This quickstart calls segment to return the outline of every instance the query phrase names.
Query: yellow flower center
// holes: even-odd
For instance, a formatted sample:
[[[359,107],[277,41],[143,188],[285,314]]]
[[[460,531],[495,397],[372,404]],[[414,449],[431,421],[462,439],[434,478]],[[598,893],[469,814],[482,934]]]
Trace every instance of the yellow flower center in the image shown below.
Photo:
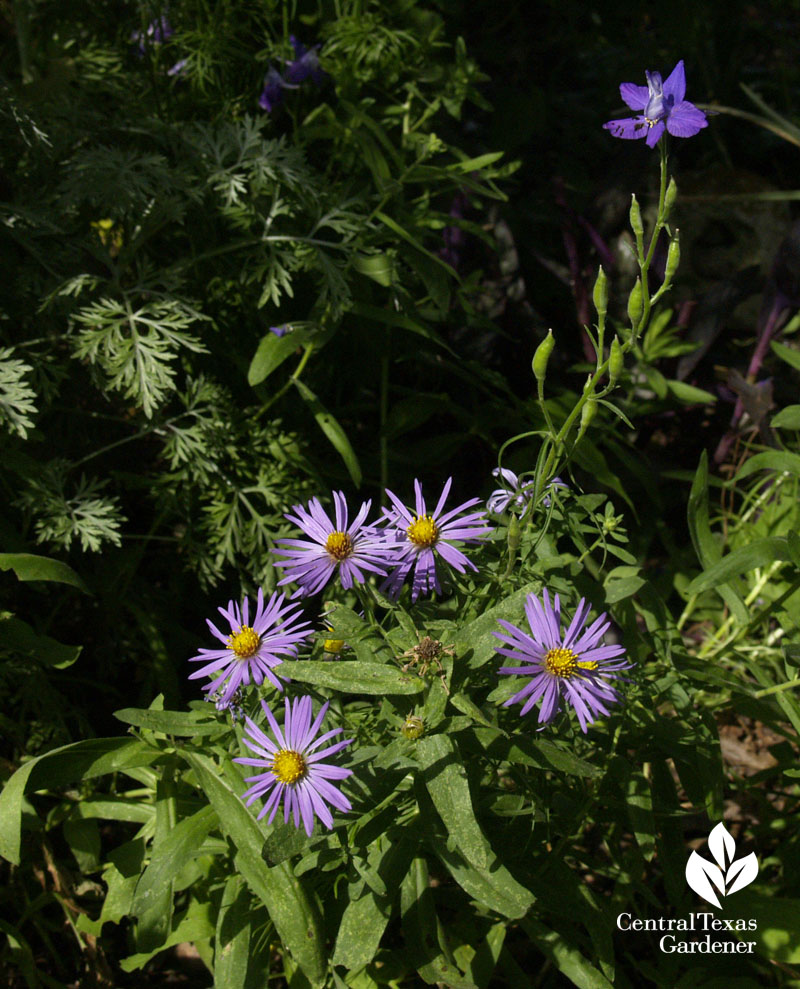
[[[352,555],[353,549],[352,539],[347,533],[339,531],[334,531],[326,538],[325,548],[329,555],[337,561],[342,561]]]
[[[559,647],[548,651],[544,658],[545,668],[551,675],[567,679],[579,674],[580,669],[593,670],[598,669],[598,663],[594,661],[581,661],[576,653],[567,648]]]
[[[439,537],[439,531],[431,515],[422,515],[406,528],[407,534],[410,541],[420,548],[428,548],[435,545]]]
[[[228,644],[231,649],[239,659],[247,659],[252,657],[257,651],[259,647],[261,639],[260,635],[250,626],[242,626],[239,631],[230,635],[228,639]]]
[[[332,654],[337,654],[341,652],[345,644],[346,641],[332,638],[324,640],[323,647],[324,652]]]
[[[295,784],[307,774],[307,766],[302,754],[292,750],[282,750],[275,754],[273,761],[272,771],[279,781],[285,784]]]

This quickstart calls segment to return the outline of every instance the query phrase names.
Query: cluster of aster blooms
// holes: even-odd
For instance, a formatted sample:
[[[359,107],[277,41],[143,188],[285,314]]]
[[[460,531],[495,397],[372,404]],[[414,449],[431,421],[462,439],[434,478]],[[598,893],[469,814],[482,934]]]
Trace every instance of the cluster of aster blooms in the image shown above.
[[[392,491],[385,492],[391,504],[376,521],[368,522],[371,501],[363,502],[351,522],[343,492],[333,492],[333,518],[316,498],[285,515],[308,539],[278,539],[280,560],[275,565],[284,571],[280,585],[293,582],[298,586],[290,599],[278,590],[267,600],[259,589],[252,621],[249,600],[218,609],[230,629],[226,634],[209,620],[208,626],[222,648],[201,650],[191,661],[204,664],[189,678],[212,677],[203,689],[216,700],[218,709],[237,711],[243,689],[268,681],[281,693],[287,680],[278,670],[284,658],[296,658],[299,646],[314,633],[295,599],[318,593],[336,578],[346,590],[365,583],[368,573],[382,579],[381,588],[395,598],[410,581],[412,602],[429,591],[441,592],[437,562],[464,573],[466,568],[477,569],[459,547],[483,541],[492,530],[477,497],[445,510],[453,479],[447,479],[433,509],[429,510],[419,481],[415,481],[414,508],[407,507]],[[530,593],[526,603],[529,632],[501,620],[497,652],[520,663],[497,672],[528,677],[526,684],[504,704],[523,703],[523,716],[539,702],[539,724],[544,726],[555,718],[563,702],[574,710],[583,731],[621,697],[612,684],[629,667],[622,646],[600,644],[610,625],[603,614],[586,629],[589,606],[583,598],[563,633],[559,595],[551,602],[546,589],[541,599]],[[262,771],[246,780],[252,785],[243,796],[248,804],[265,797],[259,816],[272,822],[282,801],[285,819],[311,834],[317,818],[329,829],[333,824],[330,806],[347,813],[351,804],[332,781],[344,780],[352,771],[323,761],[348,746],[352,738],[327,744],[342,728],[319,733],[329,705],[325,702],[312,722],[312,697],[305,695],[286,702],[282,729],[265,701],[260,701],[273,738],[247,716],[244,742],[256,755],[235,760]],[[498,515],[513,505],[524,514],[532,496],[531,486],[504,469],[495,473],[507,487],[492,493],[487,508]],[[412,740],[421,734],[421,719],[410,719],[419,723],[402,732]],[[566,487],[555,478],[553,485]]]
[[[290,39],[294,54],[294,59],[287,60],[285,69],[282,74],[273,66],[269,67],[258,102],[261,109],[269,113],[283,102],[285,90],[297,89],[310,78],[316,85],[321,85],[325,78],[325,72],[321,69],[318,54],[321,44],[307,48],[292,35]]]

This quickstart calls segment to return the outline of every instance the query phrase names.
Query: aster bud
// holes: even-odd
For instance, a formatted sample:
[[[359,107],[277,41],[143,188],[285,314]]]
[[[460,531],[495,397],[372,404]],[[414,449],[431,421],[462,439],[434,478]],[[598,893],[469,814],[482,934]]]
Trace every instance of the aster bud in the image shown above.
[[[665,269],[665,284],[669,284],[672,280],[679,265],[680,259],[680,246],[678,236],[678,231],[676,230],[675,235],[671,240],[668,248],[667,259]]]
[[[424,724],[423,719],[415,715],[408,715],[400,729],[402,735],[406,738],[412,740],[416,740],[422,736],[424,732]]]
[[[677,197],[677,186],[673,177],[670,179],[665,196],[663,221],[667,222]]]
[[[507,535],[507,543],[509,554],[513,555],[519,547],[521,542],[521,529],[519,520],[516,516],[512,516],[508,526]]]
[[[624,357],[619,339],[615,336],[610,349],[608,369],[609,375],[609,385],[613,387],[624,367]]]
[[[540,343],[535,352],[532,362],[532,369],[537,381],[545,381],[547,365],[555,344],[551,328],[544,340]]]
[[[629,216],[631,227],[638,241],[643,237],[644,231],[640,208],[635,195],[633,193]]]
[[[627,313],[633,327],[635,328],[642,316],[643,310],[643,296],[641,279],[638,277],[636,283],[629,296],[627,307]]]
[[[323,651],[328,654],[335,655],[339,654],[345,646],[344,640],[329,638],[324,640],[323,647]]]
[[[593,302],[599,317],[604,317],[607,311],[608,295],[607,277],[602,266],[599,266],[598,274],[593,291]]]

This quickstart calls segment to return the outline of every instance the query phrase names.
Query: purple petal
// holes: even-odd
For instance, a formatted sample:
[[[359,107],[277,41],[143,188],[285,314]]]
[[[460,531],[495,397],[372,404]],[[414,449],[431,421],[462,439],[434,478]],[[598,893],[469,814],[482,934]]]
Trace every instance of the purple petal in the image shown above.
[[[631,83],[622,83],[620,86],[620,94],[623,100],[631,109],[639,111],[644,109],[649,99],[649,91],[647,86],[641,86]]]
[[[635,139],[646,138],[651,130],[646,120],[643,116],[641,116],[610,121],[604,124],[603,128],[609,130],[611,134],[615,137],[628,140]]]
[[[686,84],[684,63],[681,59],[676,65],[672,72],[663,83],[663,93],[665,97],[672,97],[673,103],[678,104],[685,99]]]
[[[666,121],[666,126],[669,133],[676,137],[686,138],[693,136],[709,124],[704,113],[691,103],[687,101],[681,101],[673,108]]]

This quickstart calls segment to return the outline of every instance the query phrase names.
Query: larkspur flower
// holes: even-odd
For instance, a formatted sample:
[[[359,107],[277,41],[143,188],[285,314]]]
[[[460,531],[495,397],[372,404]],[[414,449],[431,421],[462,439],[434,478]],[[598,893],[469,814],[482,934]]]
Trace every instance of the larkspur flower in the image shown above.
[[[263,89],[258,101],[258,105],[264,110],[269,113],[283,102],[283,89],[297,87],[289,86],[274,66],[271,65],[266,76]]]
[[[326,75],[320,66],[318,52],[321,46],[320,44],[315,45],[308,49],[292,35],[289,39],[295,54],[294,60],[288,60],[284,76],[287,83],[298,85],[310,78],[318,85],[322,83]]]
[[[284,806],[284,822],[293,816],[295,828],[299,828],[301,819],[306,832],[310,837],[317,817],[330,830],[333,826],[333,820],[328,804],[345,813],[351,809],[350,801],[329,781],[346,779],[353,771],[321,761],[324,757],[333,755],[352,743],[352,739],[341,740],[320,750],[323,744],[341,732],[343,728],[335,728],[316,738],[330,703],[324,703],[312,725],[312,698],[307,695],[290,702],[288,697],[285,702],[285,719],[282,731],[266,703],[262,700],[262,707],[277,744],[270,739],[250,718],[246,718],[246,734],[243,741],[258,757],[237,757],[234,762],[266,770],[246,779],[252,785],[242,796],[248,806],[261,797],[268,796],[258,815],[259,820],[269,813],[268,823],[272,823],[282,798]]]
[[[207,624],[213,635],[226,646],[222,649],[201,649],[189,662],[204,662],[204,666],[190,675],[189,679],[219,674],[201,689],[211,694],[220,691],[216,706],[221,710],[227,708],[239,688],[254,683],[261,686],[265,677],[280,691],[284,688],[273,670],[282,663],[281,656],[296,657],[298,643],[314,634],[309,622],[297,621],[301,610],[295,605],[288,604],[283,593],[273,593],[265,605],[263,591],[259,588],[255,615],[251,626],[249,616],[249,600],[245,598],[242,607],[231,600],[226,608],[217,609],[230,625],[230,633],[226,636],[208,619]]]
[[[273,326],[269,327],[270,332],[271,332],[277,337],[282,337],[286,335],[292,329],[288,324],[281,326]]]
[[[319,591],[327,584],[337,571],[343,588],[350,589],[354,582],[365,583],[364,570],[385,576],[387,569],[387,558],[391,557],[390,549],[375,528],[364,523],[371,506],[371,499],[363,503],[352,523],[348,525],[348,509],[343,492],[333,492],[336,521],[332,521],[316,497],[309,501],[307,510],[299,505],[293,506],[294,515],[286,513],[285,517],[300,528],[311,540],[279,539],[275,552],[287,557],[273,564],[286,570],[278,586],[294,581],[299,585],[292,597],[311,595]]]
[[[582,597],[567,631],[562,635],[560,599],[557,593],[552,606],[546,588],[540,601],[535,594],[528,594],[525,609],[531,631],[530,635],[505,620],[498,620],[506,633],[492,633],[510,648],[496,647],[498,653],[522,663],[518,666],[500,668],[499,673],[531,676],[529,682],[504,703],[505,707],[524,700],[520,714],[524,716],[541,699],[538,722],[544,724],[550,722],[560,710],[562,698],[574,709],[583,732],[599,715],[608,715],[607,704],[620,702],[619,693],[606,681],[622,679],[617,671],[630,669],[633,665],[624,658],[625,648],[621,645],[601,645],[601,641],[610,624],[604,612],[587,628],[583,628],[591,607]]]
[[[145,54],[149,45],[157,46],[163,43],[173,35],[173,30],[166,16],[162,16],[152,21],[148,26],[145,31],[137,30],[133,31],[130,37],[132,41],[138,43],[138,54],[143,57]]]
[[[684,64],[681,59],[663,83],[660,73],[646,71],[647,86],[641,86],[631,83],[621,83],[620,90],[621,98],[634,111],[644,111],[640,115],[630,118],[609,121],[603,125],[613,136],[624,139],[634,139],[645,138],[648,146],[654,147],[666,129],[671,135],[684,138],[693,136],[706,127],[708,122],[705,113],[693,104],[684,99],[686,87]]]
[[[521,482],[518,476],[508,469],[497,467],[492,472],[493,476],[502,482],[505,486],[492,492],[487,502],[487,509],[494,514],[500,515],[507,510],[512,503],[520,510],[520,518],[524,517],[534,493],[535,485],[533,481]],[[554,477],[546,487],[569,487],[558,477]],[[545,508],[550,507],[550,498],[546,496],[542,501]]]
[[[481,502],[478,498],[473,498],[444,514],[443,509],[452,484],[451,477],[446,482],[433,512],[428,512],[420,482],[415,479],[415,510],[408,509],[388,488],[386,492],[395,510],[385,510],[385,522],[384,537],[395,556],[395,568],[381,587],[396,597],[413,569],[411,601],[416,601],[420,594],[433,590],[442,593],[436,568],[436,556],[440,557],[460,573],[464,573],[467,567],[476,571],[477,567],[454,545],[454,541],[461,543],[475,543],[486,537],[493,530],[482,511],[462,514]]]

